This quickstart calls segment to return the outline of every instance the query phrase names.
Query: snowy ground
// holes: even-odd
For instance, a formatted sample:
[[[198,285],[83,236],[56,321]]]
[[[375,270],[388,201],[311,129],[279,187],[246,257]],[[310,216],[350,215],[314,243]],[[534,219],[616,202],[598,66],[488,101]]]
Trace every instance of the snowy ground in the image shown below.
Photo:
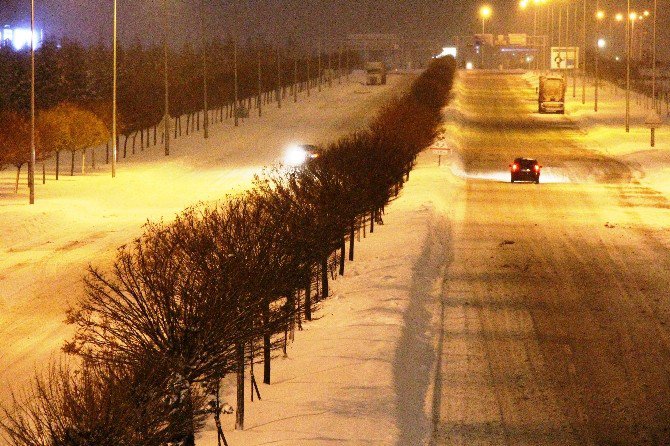
[[[529,76],[526,91],[493,87],[482,93],[461,82],[456,86],[454,103],[445,111],[447,139],[457,154],[442,160],[442,168],[430,152],[423,153],[402,196],[388,208],[384,225],[358,245],[356,262],[347,264],[346,275],[334,283],[334,297],[325,302],[315,321],[298,332],[286,358],[274,362],[272,386],[261,386],[263,401],[248,404],[246,431],[233,432],[233,415],[227,416],[224,427],[231,445],[282,445],[375,444],[385,445],[458,444],[601,444],[602,439],[639,439],[640,444],[649,444],[665,416],[662,407],[643,409],[647,397],[642,389],[653,387],[662,396],[667,389],[652,382],[659,375],[647,364],[667,355],[664,332],[655,343],[648,336],[669,321],[668,304],[657,299],[658,284],[667,281],[661,267],[644,271],[645,263],[658,258],[668,238],[659,233],[665,225],[664,211],[649,203],[651,186],[662,188],[665,184],[653,180],[668,165],[658,151],[650,153],[641,123],[647,111],[634,105],[632,134],[628,137],[619,123],[621,102],[609,85],[602,91],[599,115],[570,99],[566,117],[531,116],[534,77]],[[541,188],[526,184],[510,190],[506,163],[513,154],[524,155],[528,149],[547,161]],[[500,128],[500,117],[510,121],[497,132],[472,134],[472,125]],[[211,424],[201,438],[201,444],[214,445],[216,437]],[[624,371],[633,363],[645,364],[645,371],[631,376]],[[509,77],[511,87],[524,86],[519,75]],[[519,136],[535,127],[547,134]],[[491,92],[499,93],[498,103],[491,107]],[[637,348],[618,346],[621,337]],[[649,184],[625,186],[636,178]],[[660,132],[659,149],[664,147],[665,130]],[[640,287],[638,294],[621,290]],[[632,249],[639,258],[629,261]],[[647,427],[636,432],[639,421]],[[611,307],[603,316],[603,304]],[[231,390],[226,400],[235,401]]]
[[[630,98],[630,133],[625,132],[625,91],[608,82],[601,81],[598,96],[598,112],[594,112],[595,100],[595,87],[593,79],[588,79],[586,85],[586,103],[582,104],[583,91],[581,77],[577,78],[576,86],[573,90],[573,79],[569,76],[566,97],[566,116],[584,132],[583,144],[590,150],[597,151],[624,163],[633,169],[636,180],[670,196],[670,135],[670,128],[666,125],[670,114],[669,106],[664,102],[659,106],[660,116],[665,124],[656,130],[656,146],[651,148],[650,130],[643,123],[652,110],[652,105],[649,97],[632,92]],[[523,76],[533,88],[537,86],[537,75],[529,73]]]
[[[623,132],[621,95],[608,86],[601,91],[599,113],[592,112],[593,88],[589,87],[585,107],[570,95],[566,117],[531,115],[534,77],[513,75],[461,82],[455,89],[455,102],[445,111],[447,135],[458,155],[438,167],[435,155],[425,152],[400,198],[388,208],[384,223],[357,245],[355,262],[346,264],[346,276],[334,282],[332,296],[290,346],[287,357],[273,361],[273,385],[259,385],[263,400],[246,404],[246,431],[233,432],[234,415],[225,415],[224,426],[230,446],[361,444],[411,446],[431,444],[609,444],[617,438],[624,444],[652,444],[667,419],[667,377],[669,304],[658,297],[669,281],[663,265],[670,265],[665,234],[667,203],[652,190],[670,194],[670,180],[665,179],[670,161],[664,154],[670,132],[659,130],[657,151],[648,147],[648,131],[640,125],[647,111],[634,100],[632,133]],[[68,183],[92,181],[91,191],[114,186],[116,193],[104,201],[92,191],[90,201],[50,197],[59,212],[32,211],[18,202],[3,200],[0,218],[19,216],[8,243],[1,246],[11,260],[0,260],[0,295],[3,299],[0,351],[10,366],[0,371],[3,384],[31,368],[34,361],[44,360],[66,334],[61,322],[63,301],[77,295],[82,267],[89,260],[110,259],[110,249],[136,234],[143,219],[170,215],[195,199],[218,198],[224,186],[245,185],[253,170],[277,156],[279,149],[252,153],[253,161],[234,151],[225,153],[250,169],[215,169],[218,145],[236,138],[210,140],[202,170],[186,156],[167,164],[175,179],[143,197],[135,192],[149,182],[161,181],[164,163],[138,163],[137,170],[153,176],[145,182],[122,172],[122,187],[104,178],[77,178],[57,186],[89,196]],[[343,111],[324,118],[306,107],[299,129],[315,126],[309,137],[324,141],[355,126],[337,116],[365,116],[365,101],[379,102],[384,95],[351,103],[338,94]],[[544,153],[543,185],[509,185],[506,164],[512,154],[525,151]],[[274,126],[262,126],[244,141],[261,147],[279,131],[286,142],[292,138],[287,117],[278,112]],[[210,423],[197,442],[212,446],[217,439]],[[22,239],[44,240],[40,249]],[[540,136],[527,135],[529,121]],[[235,402],[231,386],[224,400]]]
[[[63,174],[57,183],[49,170],[46,185],[38,184],[36,189],[37,203],[33,206],[27,205],[27,191],[23,184],[17,197],[13,192],[14,171],[0,171],[0,402],[8,395],[10,383],[16,389],[58,351],[70,331],[64,323],[66,305],[82,293],[81,279],[88,263],[104,267],[113,259],[116,248],[140,234],[144,222],[163,218],[170,219],[178,212],[197,202],[222,198],[227,194],[248,186],[254,174],[281,158],[285,146],[293,142],[326,143],[363,126],[390,97],[407,86],[413,76],[391,76],[387,87],[362,86],[359,74],[343,85],[334,84],[320,93],[313,89],[311,97],[301,96],[297,105],[288,99],[280,111],[274,103],[265,107],[263,118],[251,117],[235,129],[230,121],[213,126],[208,141],[199,133],[173,141],[172,154],[168,159],[161,155],[162,147],[153,147],[125,160],[120,160],[116,179],[111,178],[108,166],[101,165],[101,151],[97,155],[98,169],[84,176],[69,177]]]

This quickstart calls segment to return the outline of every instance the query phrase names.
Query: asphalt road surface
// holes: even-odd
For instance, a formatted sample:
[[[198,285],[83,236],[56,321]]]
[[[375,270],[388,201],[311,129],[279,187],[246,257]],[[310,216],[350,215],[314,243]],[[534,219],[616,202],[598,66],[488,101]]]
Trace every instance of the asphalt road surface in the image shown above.
[[[446,223],[452,241],[443,283],[443,329],[433,411],[435,426],[434,445],[670,445],[670,236],[667,226],[670,204],[661,194],[637,183],[626,165],[586,149],[580,142],[583,133],[566,117],[536,115],[535,93],[518,74],[470,73],[461,76],[458,138],[462,146],[459,155],[466,180],[460,193],[453,196],[454,218]],[[510,183],[508,165],[517,156],[536,157],[544,167],[541,185]]]

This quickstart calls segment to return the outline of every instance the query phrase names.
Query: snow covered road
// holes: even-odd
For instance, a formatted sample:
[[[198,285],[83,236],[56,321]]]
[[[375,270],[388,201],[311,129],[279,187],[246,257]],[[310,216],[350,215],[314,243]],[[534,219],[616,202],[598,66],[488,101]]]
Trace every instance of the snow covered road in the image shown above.
[[[453,167],[462,177],[464,193],[455,197],[453,207],[464,209],[462,216],[452,221],[454,258],[443,278],[444,332],[441,338],[441,367],[434,402],[436,422],[435,445],[600,445],[604,444],[653,445],[670,444],[670,301],[666,295],[670,284],[670,234],[668,230],[670,202],[660,193],[633,180],[631,169],[623,162],[591,149],[585,132],[567,117],[534,115],[534,92],[518,74],[470,73],[462,76],[456,106],[462,111],[448,127],[457,131],[460,159]],[[543,184],[509,184],[508,164],[517,156],[537,157],[544,166]]]

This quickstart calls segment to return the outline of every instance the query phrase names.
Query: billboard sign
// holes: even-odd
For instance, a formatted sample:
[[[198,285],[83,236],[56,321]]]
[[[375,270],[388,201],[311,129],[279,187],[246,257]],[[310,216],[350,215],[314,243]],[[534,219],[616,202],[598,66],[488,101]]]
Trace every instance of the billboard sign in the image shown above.
[[[556,70],[570,70],[579,68],[579,47],[551,47],[551,69]]]

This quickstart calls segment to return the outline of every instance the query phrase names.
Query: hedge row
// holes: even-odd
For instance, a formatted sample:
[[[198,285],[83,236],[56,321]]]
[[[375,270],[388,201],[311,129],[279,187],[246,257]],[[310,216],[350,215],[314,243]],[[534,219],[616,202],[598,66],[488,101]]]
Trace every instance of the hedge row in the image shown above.
[[[328,293],[329,277],[338,263],[343,275],[347,241],[352,261],[356,232],[380,222],[386,206],[398,195],[419,153],[433,141],[453,80],[455,64],[452,58],[435,60],[413,85],[409,93],[389,104],[368,128],[333,143],[318,157],[299,169],[275,168],[263,173],[250,191],[212,206],[202,205],[184,211],[174,222],[148,224],[144,235],[120,250],[111,272],[90,267],[85,280],[86,294],[69,313],[69,320],[76,328],[75,336],[64,348],[81,360],[81,365],[54,365],[45,376],[38,377],[27,399],[15,403],[0,423],[9,442],[16,445],[106,444],[121,445],[193,444],[207,414],[213,414],[221,435],[219,388],[223,376],[237,374],[237,428],[243,428],[244,416],[245,365],[252,367],[252,391],[259,395],[253,374],[253,364],[263,362],[263,382],[270,384],[272,350],[286,346],[287,335],[311,317],[312,310]]]

